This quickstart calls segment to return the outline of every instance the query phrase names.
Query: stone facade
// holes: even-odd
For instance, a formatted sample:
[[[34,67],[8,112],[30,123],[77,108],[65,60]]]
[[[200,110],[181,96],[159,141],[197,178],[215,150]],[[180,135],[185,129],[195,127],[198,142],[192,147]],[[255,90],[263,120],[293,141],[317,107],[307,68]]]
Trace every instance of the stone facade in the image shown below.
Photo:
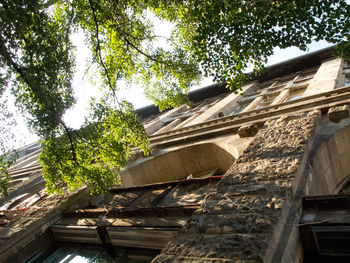
[[[277,244],[279,240],[273,236],[276,225],[282,224],[282,210],[290,210],[290,204],[294,197],[293,185],[306,150],[317,125],[320,113],[316,111],[306,114],[287,116],[266,122],[256,135],[252,142],[226,173],[215,191],[207,195],[200,209],[196,211],[182,231],[162,250],[162,254],[157,257],[153,262],[200,262],[204,259],[210,262],[268,262],[273,260],[274,255],[270,253]]]
[[[139,112],[153,148],[153,155],[147,158],[137,154],[122,174],[123,186],[111,190],[103,196],[88,196],[85,189],[59,197],[49,197],[43,194],[44,186],[40,176],[40,167],[36,160],[40,148],[29,154],[24,149],[20,161],[10,171],[14,179],[10,204],[3,206],[0,216],[0,262],[24,262],[49,247],[67,244],[71,242],[84,246],[93,243],[99,249],[108,247],[108,258],[116,257],[123,247],[150,249],[154,251],[143,258],[147,261],[161,262],[320,262],[325,253],[338,253],[336,248],[327,252],[315,233],[317,227],[329,227],[329,212],[333,216],[340,213],[335,208],[330,212],[319,211],[319,207],[327,202],[325,195],[347,192],[349,177],[350,120],[349,115],[350,91],[344,80],[349,69],[348,63],[332,57],[330,48],[268,69],[264,74],[242,87],[242,94],[228,93],[219,85],[189,94],[193,104],[191,108],[182,107],[158,114],[150,107]],[[320,206],[315,200],[305,201],[309,196],[322,195]],[[338,219],[337,223],[350,225],[350,221]],[[124,256],[134,252],[129,249]]]

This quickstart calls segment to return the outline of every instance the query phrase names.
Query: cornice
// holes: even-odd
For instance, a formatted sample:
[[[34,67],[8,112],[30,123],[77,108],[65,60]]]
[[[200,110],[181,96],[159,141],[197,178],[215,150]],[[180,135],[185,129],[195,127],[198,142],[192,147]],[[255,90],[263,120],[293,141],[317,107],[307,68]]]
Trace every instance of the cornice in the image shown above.
[[[179,143],[200,140],[206,138],[210,138],[237,132],[238,128],[244,125],[252,123],[262,124],[266,121],[272,119],[288,114],[292,114],[311,111],[311,110],[324,109],[334,106],[345,104],[350,102],[350,86],[345,87],[326,92],[308,96],[297,100],[285,102],[277,105],[270,106],[241,113],[230,116],[218,118],[201,123],[150,136],[150,142],[152,146],[167,146],[174,145]]]

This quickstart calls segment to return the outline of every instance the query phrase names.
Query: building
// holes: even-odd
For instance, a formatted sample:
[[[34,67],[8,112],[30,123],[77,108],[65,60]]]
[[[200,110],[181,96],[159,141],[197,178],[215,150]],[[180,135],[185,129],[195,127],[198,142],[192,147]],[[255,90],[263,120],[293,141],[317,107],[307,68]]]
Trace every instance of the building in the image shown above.
[[[20,159],[11,168],[10,202],[1,207],[0,245],[0,262],[237,262],[337,262],[350,258],[350,200],[349,193],[350,157],[350,123],[349,112],[350,92],[350,62],[332,57],[332,47],[267,68],[257,79],[242,86],[242,95],[229,92],[218,84],[191,93],[192,108],[180,107],[160,114],[152,106],[138,110],[154,150],[151,157],[137,156],[122,173],[123,187],[112,189],[104,196],[89,196],[87,189],[58,196],[46,196],[37,158],[41,147],[35,144],[20,150]]]

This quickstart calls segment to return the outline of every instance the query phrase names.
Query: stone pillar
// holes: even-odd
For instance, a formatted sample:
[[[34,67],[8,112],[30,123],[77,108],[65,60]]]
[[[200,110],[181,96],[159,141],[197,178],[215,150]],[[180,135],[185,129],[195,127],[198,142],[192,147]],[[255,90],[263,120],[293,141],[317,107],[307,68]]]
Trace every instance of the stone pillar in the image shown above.
[[[190,117],[186,120],[182,122],[177,126],[175,127],[176,129],[179,128],[185,127],[187,124],[191,122],[201,114],[202,113],[194,113],[196,114],[192,114],[194,115]]]
[[[186,225],[174,239],[167,244],[153,262],[295,262],[303,256],[298,242],[297,225],[299,218],[300,206],[295,212],[292,208],[297,198],[300,205],[300,194],[297,190],[303,180],[299,181],[306,162],[305,157],[312,142],[313,135],[320,117],[320,113],[316,111],[308,114],[306,113],[292,116],[285,116],[278,119],[267,121],[255,136],[251,143],[240,157],[236,161],[221,180],[215,190],[206,196],[200,209],[195,212]]]
[[[288,82],[288,83],[285,88],[274,100],[271,104],[272,105],[276,105],[282,103],[290,94],[290,90],[293,86],[295,81],[300,77],[300,74],[298,74],[292,81]]]
[[[282,103],[290,94],[290,89],[288,88],[284,90],[283,90],[274,100],[271,105],[276,105]]]
[[[330,91],[336,88],[339,75],[341,71],[341,59],[332,59],[323,62],[317,71],[314,77],[310,82],[309,86],[307,88],[304,93],[304,96],[307,96],[317,94],[323,92]]]
[[[246,107],[242,110],[242,112],[246,112],[252,110],[254,110],[260,103],[263,99],[263,96],[259,96],[257,97]]]

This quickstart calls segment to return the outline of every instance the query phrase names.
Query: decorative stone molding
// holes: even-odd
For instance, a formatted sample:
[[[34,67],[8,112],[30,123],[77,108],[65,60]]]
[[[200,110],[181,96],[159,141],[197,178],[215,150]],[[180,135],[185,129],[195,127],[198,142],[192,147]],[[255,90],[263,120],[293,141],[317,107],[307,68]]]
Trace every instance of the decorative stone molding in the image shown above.
[[[212,120],[186,127],[176,129],[163,133],[151,136],[150,141],[152,145],[165,145],[178,143],[184,140],[189,141],[200,139],[237,132],[238,128],[243,124],[252,123],[263,123],[264,121],[279,117],[289,113],[298,113],[327,108],[350,103],[350,90],[348,87],[344,87],[326,92],[301,98],[291,101],[284,102],[278,105],[273,105],[247,112],[242,112],[234,115]]]
[[[339,123],[342,119],[347,118],[348,118],[350,114],[349,113],[349,105],[347,104],[343,105],[342,105],[329,108],[327,115],[328,115],[330,121],[334,122],[335,123]]]
[[[248,137],[252,137],[253,136],[257,133],[258,129],[258,127],[255,123],[253,124],[245,125],[240,127],[237,132],[240,138]]]

